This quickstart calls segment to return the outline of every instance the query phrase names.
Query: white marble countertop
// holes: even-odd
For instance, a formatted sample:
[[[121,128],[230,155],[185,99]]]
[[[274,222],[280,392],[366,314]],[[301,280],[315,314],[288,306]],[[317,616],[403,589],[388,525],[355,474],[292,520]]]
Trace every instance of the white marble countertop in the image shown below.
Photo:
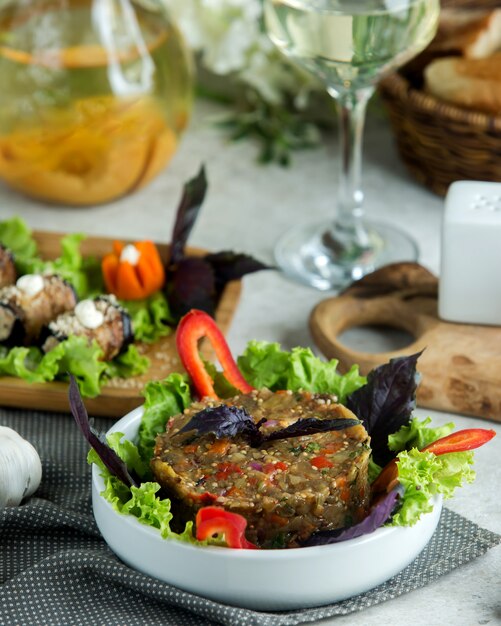
[[[0,186],[0,220],[19,213],[33,228],[130,238],[152,238],[158,241],[169,241],[175,211],[183,182],[194,175],[203,161],[207,164],[209,193],[190,241],[194,245],[216,250],[232,248],[271,262],[273,245],[278,236],[292,223],[320,220],[333,213],[336,178],[336,152],[334,143],[295,155],[292,167],[261,166],[256,163],[256,147],[247,142],[228,143],[221,131],[212,126],[211,117],[220,111],[216,105],[199,102],[180,149],[168,169],[148,187],[135,195],[107,205],[90,209],[56,208],[42,205]],[[501,624],[501,545],[484,556],[461,567],[431,585],[359,613],[323,621],[324,626],[394,624],[471,626],[475,624]],[[377,111],[370,116],[366,135],[364,183],[368,212],[374,218],[393,222],[413,233],[420,246],[420,262],[436,273],[439,269],[439,243],[442,209],[442,200],[416,184],[409,176],[399,159],[386,121]],[[289,282],[276,272],[262,272],[245,278],[243,295],[228,337],[233,351],[238,354],[250,338],[278,341],[288,348],[298,345],[313,346],[307,324],[310,310],[327,295]],[[489,530],[501,533],[501,506],[498,494],[501,483],[501,436],[476,454],[477,482],[460,490],[447,506]],[[501,434],[501,425],[464,417],[452,416],[458,428],[481,426],[494,428]],[[437,424],[451,420],[451,415],[419,410],[419,416],[430,415]],[[360,346],[374,338],[354,333],[352,339]]]

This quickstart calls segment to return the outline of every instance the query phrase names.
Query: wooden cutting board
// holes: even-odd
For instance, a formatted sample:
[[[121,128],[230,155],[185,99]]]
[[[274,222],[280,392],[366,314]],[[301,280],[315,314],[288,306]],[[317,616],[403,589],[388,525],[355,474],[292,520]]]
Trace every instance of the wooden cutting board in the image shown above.
[[[183,370],[177,355],[174,332],[171,335],[160,339],[155,344],[136,344],[139,350],[151,360],[151,366],[144,375],[123,379],[112,379],[109,385],[103,387],[100,395],[95,398],[85,398],[85,405],[90,415],[103,416],[117,419],[143,403],[144,399],[141,392],[146,382],[161,379],[173,372]],[[0,406],[69,412],[68,395],[68,384],[61,382],[55,382],[39,384],[28,383],[21,379],[7,376],[0,376]],[[239,301],[241,290],[241,281],[233,281],[228,284],[221,297],[216,310],[215,319],[224,334],[228,329]],[[35,232],[34,237],[37,242],[40,256],[45,259],[54,259],[60,255],[60,240],[64,235],[60,233]],[[81,243],[82,255],[100,258],[111,250],[113,239],[102,237],[89,237]],[[212,360],[213,355],[209,344],[203,344],[201,351],[206,360]],[[169,245],[157,244],[161,256],[166,262],[169,249]],[[193,255],[204,255],[205,251],[189,247],[188,252]]]
[[[358,364],[362,374],[366,374],[373,368],[397,356],[407,355],[424,350],[418,362],[418,368],[422,376],[417,398],[418,406],[501,421],[501,327],[471,325],[447,322],[438,318],[437,309],[438,279],[422,266],[412,263],[401,263],[384,267],[355,283],[341,295],[324,300],[315,307],[310,318],[310,328],[316,344],[326,357],[339,359],[341,371],[345,371],[354,364]],[[380,326],[403,330],[414,336],[414,341],[403,349],[378,354],[353,350],[342,344],[338,337],[348,329],[362,326]]]

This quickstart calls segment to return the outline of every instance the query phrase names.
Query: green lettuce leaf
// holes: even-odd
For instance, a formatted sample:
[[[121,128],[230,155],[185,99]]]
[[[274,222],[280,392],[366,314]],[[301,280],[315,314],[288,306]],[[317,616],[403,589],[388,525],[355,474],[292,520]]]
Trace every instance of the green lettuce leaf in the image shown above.
[[[337,371],[338,360],[332,360],[328,362],[323,361],[314,355],[311,349],[298,347],[289,352],[280,350],[280,344],[260,341],[250,341],[243,355],[238,358],[238,365],[243,375],[250,384],[258,388],[267,387],[272,390],[287,389],[296,391],[301,389],[321,393],[330,393],[338,396],[339,402],[344,403],[348,395],[364,385],[367,380],[359,374],[358,366],[353,366],[344,376]]]
[[[170,417],[183,412],[192,402],[191,394],[187,376],[175,373],[160,381],[153,381],[146,384],[143,393],[145,399],[144,410],[139,430],[138,447],[142,458],[146,461],[151,460],[156,435],[165,430],[167,421]]]
[[[107,378],[114,376],[127,377],[144,373],[149,365],[149,360],[139,354],[135,346],[130,345],[125,353],[119,356],[113,361],[108,363],[101,361],[102,351],[96,342],[90,345],[85,337],[71,336],[66,340],[60,343],[52,350],[45,354],[37,347],[14,347],[9,350],[4,347],[0,347],[0,375],[16,376],[30,383],[38,383],[49,382],[56,380],[66,380],[68,374],[73,374],[77,380],[81,394],[86,397],[94,397],[98,395]]]
[[[25,268],[25,264],[33,258],[37,256],[38,252],[36,243],[32,236],[32,232],[21,218],[14,217],[10,219],[0,222],[0,243],[7,248],[13,253],[17,270],[19,274],[26,273]]]
[[[23,273],[34,273],[49,272],[56,273],[69,282],[74,288],[80,300],[102,292],[103,286],[99,262],[92,257],[84,258],[80,250],[80,245],[86,236],[82,234],[69,234],[60,239],[61,255],[53,260],[45,261],[36,256],[30,259],[25,260],[23,264]]]
[[[157,292],[147,299],[136,301],[121,301],[122,306],[127,310],[131,318],[134,331],[135,340],[147,343],[154,343],[160,338],[171,334],[174,319],[170,311],[168,302],[163,293]]]
[[[72,234],[62,237],[60,242],[61,250],[60,256],[54,260],[44,261],[39,257],[36,243],[29,228],[21,218],[15,217],[0,223],[0,243],[10,249],[14,255],[16,267],[19,274],[50,272],[56,273],[72,284],[80,298],[85,298],[103,291],[103,284],[99,262],[93,258],[83,258],[80,249],[81,242],[85,239],[85,235],[79,234]]]
[[[430,452],[421,452],[414,448],[409,451],[403,451],[398,454],[398,479],[404,490],[401,509],[393,516],[392,525],[412,526],[418,521],[421,515],[432,510],[433,506],[430,498],[437,494],[442,494],[446,499],[452,497],[454,490],[465,482],[470,483],[474,481],[475,473],[471,467],[473,463],[473,452],[469,451],[437,455]]]
[[[156,495],[161,486],[155,482],[144,482],[138,487],[128,487],[108,471],[95,451],[90,449],[87,459],[89,464],[95,463],[100,468],[106,489],[100,494],[109,502],[118,513],[134,515],[141,523],[159,529],[162,538],[172,538],[197,544],[192,531],[193,523],[188,521],[182,534],[172,531],[170,523],[172,519],[171,504],[170,500],[166,498],[160,498]],[[122,433],[113,433],[107,437],[107,442],[126,464],[129,468],[133,469],[141,476],[148,476],[148,468],[141,458],[138,449],[135,444],[124,439]]]
[[[0,348],[0,374],[17,376],[31,383],[40,383],[53,381],[57,378],[66,377],[67,372],[76,376],[82,396],[93,397],[99,394],[101,378],[106,368],[106,364],[101,361],[102,352],[96,342],[89,346],[85,337],[72,336],[59,344],[52,350],[45,354],[38,347],[16,347],[9,350]]]
[[[118,355],[111,361],[105,363],[106,367],[104,371],[105,378],[112,378],[116,377],[121,378],[129,378],[129,377],[141,375],[147,371],[150,365],[150,360],[145,356],[140,354],[137,348],[134,344],[129,344],[126,351]]]
[[[433,421],[429,417],[421,421],[414,416],[408,426],[403,426],[393,434],[388,437],[388,448],[396,453],[406,449],[416,448],[420,450],[431,443],[451,433],[454,429],[454,423],[450,422],[442,426],[431,428],[427,426]]]

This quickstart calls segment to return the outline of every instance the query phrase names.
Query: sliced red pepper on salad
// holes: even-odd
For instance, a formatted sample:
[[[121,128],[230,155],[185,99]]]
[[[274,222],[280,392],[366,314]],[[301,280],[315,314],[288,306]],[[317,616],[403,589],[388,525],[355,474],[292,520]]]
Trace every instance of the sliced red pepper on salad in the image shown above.
[[[141,241],[131,244],[129,261],[125,258],[123,253],[126,247],[123,242],[115,241],[113,245],[113,251],[103,257],[101,265],[104,280],[107,291],[115,295],[121,300],[136,300],[145,299],[163,287],[165,280],[165,270],[157,248],[152,241]],[[131,262],[133,256],[135,262]]]
[[[484,429],[476,428],[474,429],[465,429],[452,433],[433,442],[421,449],[421,452],[431,452],[436,455],[440,455],[449,453],[466,451],[478,448],[488,442],[495,436],[496,432],[491,429]],[[384,491],[388,492],[392,490],[398,481],[398,474],[397,459],[395,456],[383,469],[372,485],[372,490],[374,494],[380,493]]]
[[[229,512],[219,507],[211,506],[199,509],[196,516],[196,538],[200,541],[204,541],[216,535],[224,535],[224,540],[229,548],[246,549],[257,549],[256,545],[248,541],[245,536],[245,530],[247,526],[247,520],[239,514]]]
[[[229,383],[242,393],[250,393],[254,388],[245,380],[232,356],[228,345],[222,333],[211,316],[202,311],[193,309],[184,316],[179,323],[176,334],[177,350],[184,368],[191,378],[195,389],[200,398],[206,397],[218,399],[212,379],[206,369],[198,351],[198,342],[205,337],[209,340],[223,369],[223,373]]]

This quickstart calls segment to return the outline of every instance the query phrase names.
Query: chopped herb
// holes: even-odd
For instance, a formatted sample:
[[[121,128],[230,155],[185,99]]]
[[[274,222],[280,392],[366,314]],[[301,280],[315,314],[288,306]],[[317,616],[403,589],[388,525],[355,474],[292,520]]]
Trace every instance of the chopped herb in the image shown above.
[[[274,549],[282,549],[286,547],[286,543],[285,536],[282,532],[281,534],[276,535],[271,542],[271,543],[270,547]]]

